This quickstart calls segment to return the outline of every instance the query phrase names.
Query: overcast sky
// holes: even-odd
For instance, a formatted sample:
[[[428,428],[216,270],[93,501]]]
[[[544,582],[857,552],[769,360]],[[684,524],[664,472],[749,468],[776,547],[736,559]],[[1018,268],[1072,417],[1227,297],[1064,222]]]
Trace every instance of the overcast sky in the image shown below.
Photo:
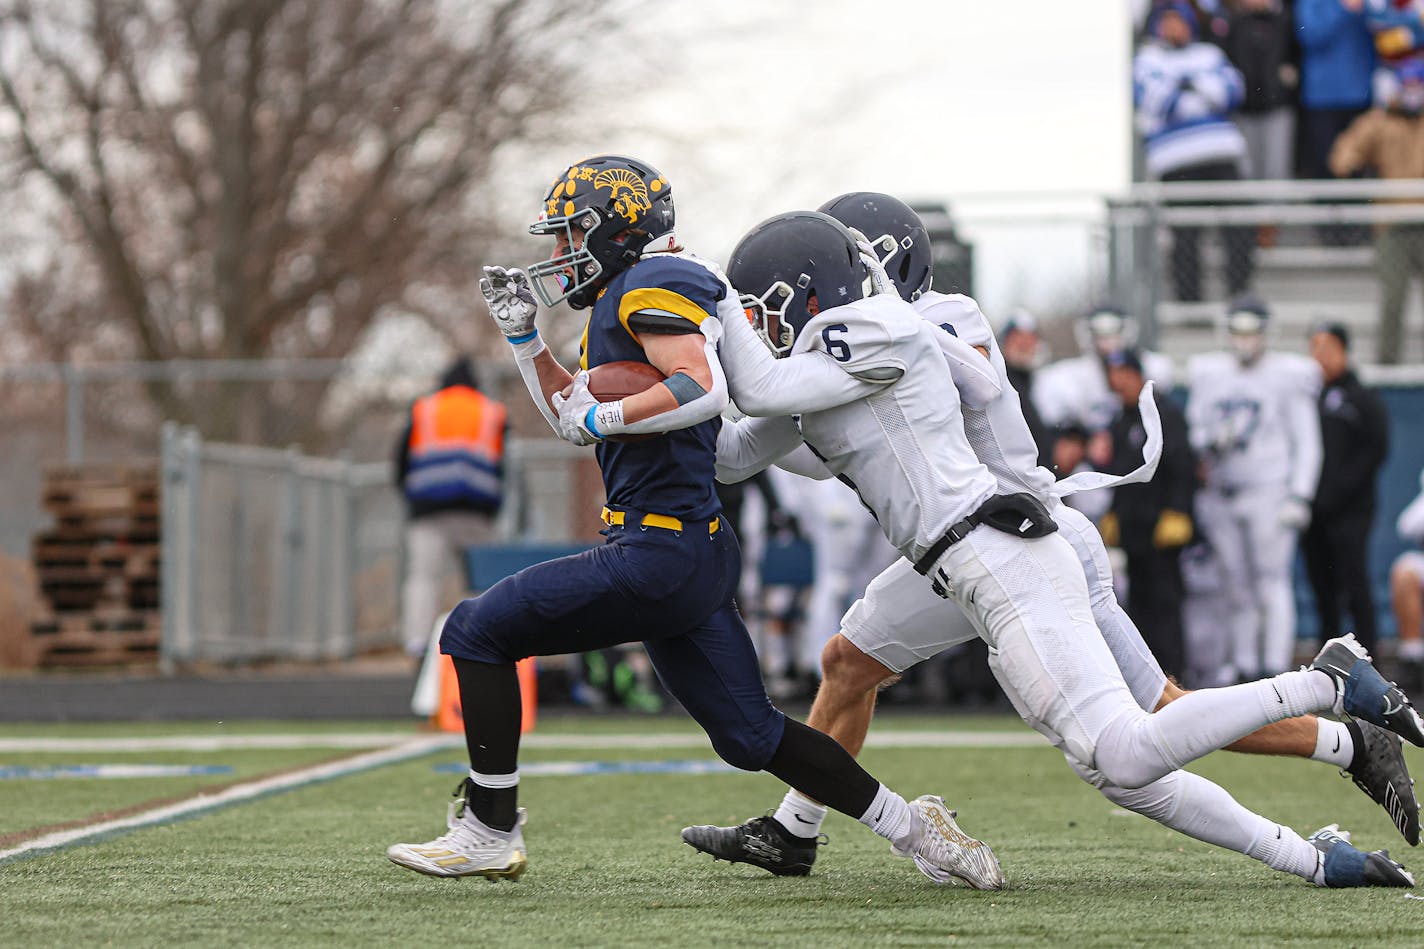
[[[1101,194],[1123,188],[1130,172],[1129,1],[995,3],[976,0],[820,0],[814,3],[774,4],[764,0],[675,1],[654,4],[658,14],[636,28],[629,52],[651,58],[660,81],[608,101],[634,131],[569,144],[572,154],[550,159],[558,166],[593,152],[625,152],[649,159],[675,186],[680,238],[689,248],[722,261],[738,237],[759,220],[784,210],[817,206],[832,195],[851,190],[882,190],[912,200],[946,200],[967,224],[989,209],[974,195],[1022,193],[1015,213],[1056,210],[1063,203],[1033,196],[1066,192]],[[969,228],[979,253],[980,295],[987,307],[1035,303],[1086,266],[1087,240],[1078,228]],[[540,193],[557,169],[538,168],[527,187]]]

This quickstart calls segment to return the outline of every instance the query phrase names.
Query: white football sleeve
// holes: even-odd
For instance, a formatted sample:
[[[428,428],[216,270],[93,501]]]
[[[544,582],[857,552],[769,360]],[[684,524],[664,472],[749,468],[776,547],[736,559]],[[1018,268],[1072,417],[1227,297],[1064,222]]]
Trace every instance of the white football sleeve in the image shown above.
[[[622,426],[616,433],[638,434],[667,432],[689,427],[717,416],[728,406],[728,383],[718,355],[718,342],[722,335],[722,324],[716,317],[708,317],[702,321],[699,328],[704,337],[704,352],[713,381],[713,387],[702,395],[671,410]]]
[[[544,395],[539,379],[535,360],[547,347],[540,336],[535,336],[533,340],[512,344],[517,367],[534,403],[555,433],[560,433],[559,420]]]
[[[788,416],[765,418],[747,418],[735,423],[724,423],[718,438],[716,468],[716,480],[725,483],[735,483],[752,477],[803,444],[799,429],[794,420]]]
[[[951,378],[959,392],[961,403],[973,409],[981,409],[1002,394],[1002,387],[991,362],[964,340],[942,329],[937,329],[934,335],[950,371]]]

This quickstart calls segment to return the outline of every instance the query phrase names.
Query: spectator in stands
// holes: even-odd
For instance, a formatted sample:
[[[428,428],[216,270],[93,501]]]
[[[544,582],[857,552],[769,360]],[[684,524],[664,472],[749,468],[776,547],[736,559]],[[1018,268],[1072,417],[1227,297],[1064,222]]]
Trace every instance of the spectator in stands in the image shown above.
[[[1244,79],[1244,101],[1233,118],[1246,140],[1245,178],[1279,180],[1292,178],[1295,141],[1295,101],[1299,82],[1298,51],[1294,40],[1291,12],[1281,0],[1233,0],[1226,6],[1225,33],[1218,41]]]
[[[1019,396],[1024,416],[1039,452],[1039,463],[1051,467],[1051,444],[1048,431],[1031,398],[1033,375],[1039,364],[1041,341],[1036,319],[1029,311],[1021,308],[1014,312],[999,332],[1000,349],[1004,359],[1008,381]]]
[[[1363,8],[1365,0],[1295,0],[1296,35],[1302,51],[1300,99],[1301,104],[1302,176],[1308,178],[1327,178],[1332,176],[1328,159],[1335,140],[1354,119],[1369,108],[1372,100],[1372,75],[1375,65],[1375,50],[1371,35],[1366,26]]]
[[[1373,37],[1375,47],[1384,68],[1384,76],[1376,76],[1385,83],[1384,88],[1388,90],[1389,76],[1407,61],[1424,54],[1424,11],[1415,0],[1363,0],[1366,24]]]
[[[1180,559],[1182,550],[1193,538],[1192,508],[1196,467],[1184,416],[1164,393],[1153,393],[1162,420],[1163,449],[1156,476],[1149,482],[1117,486],[1112,492],[1112,507],[1102,522],[1105,541],[1124,550],[1127,560],[1127,611],[1166,673],[1181,677],[1185,671],[1182,622],[1184,591]],[[1108,383],[1120,401],[1120,410],[1110,426],[1111,457],[1104,470],[1122,475],[1141,464],[1146,434],[1137,404],[1146,381],[1139,353],[1127,349],[1107,357]]]
[[[423,656],[441,608],[441,591],[448,568],[471,547],[490,542],[494,536],[493,518],[501,506],[503,491],[503,462],[507,413],[504,405],[479,392],[471,360],[460,356],[445,372],[437,391],[416,401],[396,446],[396,479],[407,503],[406,568],[402,592],[402,636],[405,649],[413,657]],[[464,576],[462,558],[458,563]]]
[[[1137,127],[1143,135],[1148,176],[1165,182],[1239,180],[1247,143],[1230,117],[1244,100],[1243,78],[1217,46],[1197,41],[1197,17],[1190,3],[1172,2],[1156,6],[1148,19],[1148,38],[1134,57],[1134,99]],[[1177,227],[1173,234],[1172,275],[1178,300],[1199,301],[1203,297],[1198,227]],[[1232,296],[1244,291],[1249,283],[1253,265],[1254,238],[1249,228],[1231,227],[1222,230],[1226,248],[1226,282]]]
[[[1399,662],[1398,680],[1404,688],[1424,689],[1424,552],[1416,548],[1424,546],[1424,474],[1421,474],[1421,494],[1412,501],[1399,516],[1396,527],[1398,535],[1416,546],[1415,550],[1406,551],[1397,558],[1391,569],[1391,600],[1399,637],[1396,654]]]
[[[1346,177],[1371,166],[1385,179],[1424,178],[1424,61],[1415,58],[1398,68],[1398,90],[1388,106],[1374,108],[1357,118],[1337,139],[1330,155],[1330,170],[1339,177]],[[1424,275],[1424,223],[1381,224],[1376,233],[1376,266],[1382,287],[1378,360],[1383,363],[1397,363],[1402,359],[1405,297],[1411,276]]]
[[[1381,399],[1361,383],[1349,364],[1349,331],[1338,323],[1328,323],[1317,328],[1310,338],[1311,354],[1321,368],[1324,384],[1318,398],[1323,450],[1322,471],[1302,547],[1320,622],[1320,639],[1325,640],[1341,635],[1341,591],[1358,639],[1371,651],[1376,645],[1376,619],[1368,565],[1368,542],[1375,511],[1377,477],[1388,448],[1388,419]]]

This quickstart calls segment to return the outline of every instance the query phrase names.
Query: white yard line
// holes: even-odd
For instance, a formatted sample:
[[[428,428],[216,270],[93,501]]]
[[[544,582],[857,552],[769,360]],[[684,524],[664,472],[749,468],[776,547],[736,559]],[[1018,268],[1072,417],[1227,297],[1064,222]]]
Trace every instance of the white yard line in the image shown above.
[[[232,786],[213,794],[205,794],[126,817],[48,834],[24,841],[12,848],[0,851],[0,864],[141,828],[170,823],[217,809],[422,756],[449,746],[445,735],[411,739],[394,746],[345,759]]]
[[[86,738],[0,738],[0,753],[89,753],[171,751],[208,752],[245,749],[262,750],[320,748],[348,749],[383,748],[412,739],[411,733],[368,733],[289,734]],[[877,731],[872,727],[865,746],[873,748],[1013,748],[1045,744],[1043,737],[1029,731],[887,730]],[[553,750],[706,748],[710,744],[702,733],[637,733],[607,734],[546,733],[537,731],[522,738],[522,747]],[[456,734],[421,736],[431,750],[463,746],[463,736]]]

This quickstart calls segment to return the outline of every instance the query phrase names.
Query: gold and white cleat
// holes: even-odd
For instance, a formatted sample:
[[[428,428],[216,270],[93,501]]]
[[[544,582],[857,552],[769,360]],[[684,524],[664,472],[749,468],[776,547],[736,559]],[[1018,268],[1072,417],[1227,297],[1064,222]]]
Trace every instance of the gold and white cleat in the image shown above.
[[[463,799],[450,803],[447,820],[448,832],[432,841],[421,844],[395,844],[388,848],[387,856],[393,863],[422,874],[441,877],[461,877],[470,876],[517,881],[527,869],[527,854],[522,834],[526,813],[521,807],[517,824],[510,834],[501,833],[484,825],[465,807]]]
[[[975,889],[994,890],[1003,888],[1004,880],[998,860],[989,846],[965,833],[956,822],[957,812],[949,809],[940,796],[924,795],[909,803],[917,827],[911,849],[891,848],[899,855],[912,857],[919,870],[931,880],[942,885],[958,879]]]

